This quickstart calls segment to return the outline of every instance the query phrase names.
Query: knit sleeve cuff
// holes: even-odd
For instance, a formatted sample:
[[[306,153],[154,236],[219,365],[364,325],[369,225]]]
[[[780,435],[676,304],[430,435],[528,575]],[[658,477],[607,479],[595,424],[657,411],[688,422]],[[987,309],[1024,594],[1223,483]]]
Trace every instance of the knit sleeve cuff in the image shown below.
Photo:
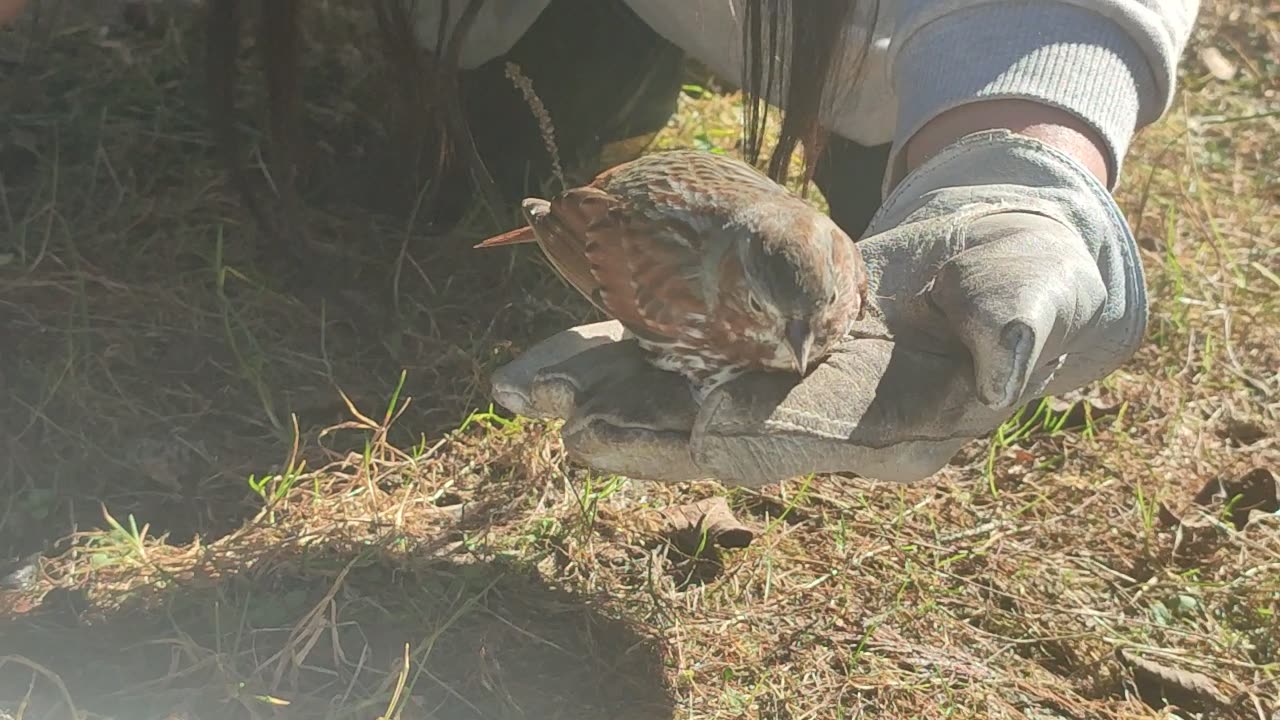
[[[1115,23],[1098,13],[1060,2],[991,2],[948,14],[915,29],[892,54],[892,80],[900,103],[890,163],[891,176],[900,176],[903,144],[930,120],[948,109],[977,101],[999,99],[1028,99],[1069,111],[1093,128],[1105,142],[1113,184],[1138,122],[1148,122],[1162,113],[1164,101],[1141,47]]]

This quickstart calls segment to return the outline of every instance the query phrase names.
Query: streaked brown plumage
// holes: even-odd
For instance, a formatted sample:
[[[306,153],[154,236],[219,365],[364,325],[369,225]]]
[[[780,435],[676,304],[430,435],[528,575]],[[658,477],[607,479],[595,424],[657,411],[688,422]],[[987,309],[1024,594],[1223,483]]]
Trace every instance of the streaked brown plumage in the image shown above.
[[[566,190],[548,201],[531,197],[522,203],[529,226],[490,238],[477,248],[536,241],[554,268],[590,301],[633,333],[657,367],[686,375],[700,399],[717,386],[749,370],[779,370],[805,374],[826,355],[865,310],[867,271],[855,243],[824,214],[743,162],[707,152],[678,150],[651,154],[602,172],[589,185]]]

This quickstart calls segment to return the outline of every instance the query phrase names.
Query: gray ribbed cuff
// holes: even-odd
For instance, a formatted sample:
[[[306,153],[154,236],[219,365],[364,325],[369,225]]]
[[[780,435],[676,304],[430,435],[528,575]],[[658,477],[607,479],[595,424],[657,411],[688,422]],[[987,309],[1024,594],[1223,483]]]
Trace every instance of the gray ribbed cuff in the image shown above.
[[[1112,183],[1118,178],[1121,163],[1140,118],[1158,116],[1162,105],[1153,76],[1139,45],[1116,24],[1099,14],[1058,2],[1021,2],[992,3],[948,14],[919,28],[897,51],[893,64],[893,81],[900,104],[890,168],[897,168],[902,145],[927,122],[944,111],[973,101],[1006,98],[1031,99],[1072,112],[1098,132],[1108,147]]]

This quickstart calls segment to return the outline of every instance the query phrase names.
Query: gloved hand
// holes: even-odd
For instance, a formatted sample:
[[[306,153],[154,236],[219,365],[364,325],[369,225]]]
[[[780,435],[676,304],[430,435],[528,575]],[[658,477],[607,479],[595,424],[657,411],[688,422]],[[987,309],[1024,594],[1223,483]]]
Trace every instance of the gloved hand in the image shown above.
[[[860,244],[878,306],[839,349],[802,380],[776,373],[749,374],[715,390],[699,408],[681,377],[651,368],[615,322],[573,328],[546,340],[493,375],[494,400],[521,415],[564,418],[563,440],[572,455],[597,469],[640,478],[671,481],[713,478],[731,484],[754,486],[809,473],[846,471],[881,480],[903,482],[923,479],[945,465],[963,443],[990,432],[1030,399],[1074,389],[1109,373],[1131,356],[1143,337],[1147,310],[1143,276],[1133,236],[1106,188],[1072,158],[1036,140],[1006,131],[989,131],[962,138],[910,173],[891,193]]]

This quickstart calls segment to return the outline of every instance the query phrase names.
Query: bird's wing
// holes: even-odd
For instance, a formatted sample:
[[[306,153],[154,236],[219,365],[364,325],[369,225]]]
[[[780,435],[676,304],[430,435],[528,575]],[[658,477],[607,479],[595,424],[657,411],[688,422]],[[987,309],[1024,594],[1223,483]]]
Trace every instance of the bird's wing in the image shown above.
[[[598,188],[584,187],[566,191],[552,200],[546,223],[548,232],[538,231],[546,253],[571,283],[638,337],[652,342],[700,344],[702,323],[706,317],[706,305],[698,285],[699,255],[688,236],[671,223],[655,223],[634,210],[625,201]],[[583,278],[581,285],[573,278]]]

